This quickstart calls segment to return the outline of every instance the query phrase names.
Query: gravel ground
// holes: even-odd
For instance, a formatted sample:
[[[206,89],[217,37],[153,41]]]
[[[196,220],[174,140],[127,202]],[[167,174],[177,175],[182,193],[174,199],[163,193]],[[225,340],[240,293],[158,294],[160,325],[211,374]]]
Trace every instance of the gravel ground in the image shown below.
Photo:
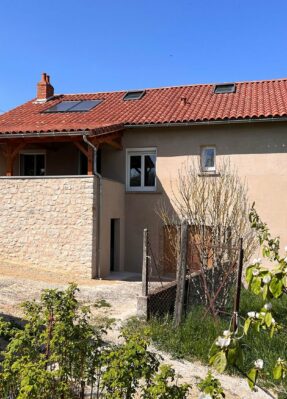
[[[141,291],[141,284],[137,275],[125,273],[114,274],[112,278],[108,280],[103,280],[77,279],[78,276],[62,274],[52,271],[46,272],[42,270],[3,263],[0,267],[0,314],[8,316],[17,317],[21,318],[22,312],[19,306],[24,300],[38,299],[42,290],[48,288],[65,288],[69,282],[77,282],[80,289],[80,300],[84,303],[91,306],[92,312],[100,316],[107,316],[116,319],[113,329],[109,333],[107,339],[113,342],[117,342],[122,322],[126,320],[130,317],[136,315],[136,309],[137,297]],[[173,359],[167,354],[151,348],[163,357],[163,362],[167,363],[172,365],[178,374],[182,375],[182,380],[191,384],[195,387],[196,382],[201,378],[205,377],[209,368],[197,362],[192,363]],[[271,398],[262,391],[254,393],[250,392],[247,382],[242,379],[225,375],[220,375],[219,377],[227,395],[227,399],[264,399]],[[93,306],[98,299],[105,299],[112,307],[106,308],[97,309]],[[190,398],[198,398],[198,394],[196,388],[193,388]],[[119,280],[119,278],[124,279],[132,280],[130,281]],[[216,375],[213,369],[213,374]]]

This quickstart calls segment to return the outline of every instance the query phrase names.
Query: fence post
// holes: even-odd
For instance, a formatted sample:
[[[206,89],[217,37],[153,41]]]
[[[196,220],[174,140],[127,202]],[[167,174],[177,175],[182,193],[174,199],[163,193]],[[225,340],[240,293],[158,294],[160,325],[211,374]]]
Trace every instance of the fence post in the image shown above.
[[[149,271],[149,264],[148,241],[148,229],[145,228],[143,232],[143,252],[142,275],[142,295],[137,297],[137,315],[146,319],[147,320],[149,316],[148,303],[148,293]]]
[[[145,228],[143,232],[143,257],[142,276],[142,295],[144,296],[148,296],[148,281],[149,275],[148,277],[149,272],[148,267],[148,229]]]
[[[238,316],[240,304],[241,287],[242,281],[243,262],[244,256],[243,244],[243,240],[244,239],[240,238],[240,245],[239,260],[237,278],[236,293],[234,303],[234,307],[232,324],[233,332],[237,332],[236,331],[238,327]]]
[[[174,326],[177,327],[181,323],[182,319],[183,309],[184,305],[185,291],[186,274],[187,252],[188,226],[186,220],[181,224],[180,241],[180,247],[178,260],[177,271],[177,286],[175,306],[174,317]]]

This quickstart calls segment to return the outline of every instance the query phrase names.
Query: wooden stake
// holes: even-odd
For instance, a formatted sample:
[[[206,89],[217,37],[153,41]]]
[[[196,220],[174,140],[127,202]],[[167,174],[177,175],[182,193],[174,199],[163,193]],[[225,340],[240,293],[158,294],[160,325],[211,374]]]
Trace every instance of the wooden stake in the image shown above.
[[[238,267],[237,282],[235,299],[234,304],[233,320],[232,321],[233,332],[236,332],[238,328],[238,316],[240,304],[241,287],[242,283],[243,260],[244,259],[243,240],[244,239],[240,238],[240,243],[239,262]]]
[[[188,226],[185,221],[181,226],[181,232],[180,249],[178,262],[177,279],[177,285],[176,298],[174,316],[174,327],[178,327],[182,320],[183,309],[184,305],[185,291],[186,280],[187,260],[187,252],[188,230]]]
[[[149,266],[148,259],[148,229],[145,228],[143,234],[143,256],[142,275],[142,295],[144,296],[148,296],[148,283],[149,273],[148,266]]]

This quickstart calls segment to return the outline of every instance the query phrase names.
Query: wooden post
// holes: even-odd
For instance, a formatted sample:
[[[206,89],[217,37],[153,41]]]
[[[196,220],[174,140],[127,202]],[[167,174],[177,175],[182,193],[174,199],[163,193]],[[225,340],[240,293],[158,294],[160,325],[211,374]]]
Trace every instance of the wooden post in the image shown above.
[[[93,175],[93,148],[89,146],[88,147],[88,161],[87,174],[89,175]]]
[[[148,256],[148,229],[145,228],[143,234],[143,257],[142,276],[142,295],[144,296],[148,296],[148,284],[149,274],[148,265],[149,267]]]
[[[244,256],[243,244],[243,240],[244,239],[240,238],[240,246],[239,259],[238,268],[237,279],[236,292],[234,304],[233,318],[232,323],[233,332],[237,332],[236,331],[238,327],[238,316],[240,304],[241,287],[242,281],[243,262]]]
[[[188,230],[188,226],[185,220],[185,222],[181,224],[181,231],[180,248],[178,261],[177,280],[177,285],[176,298],[174,316],[174,326],[177,327],[181,323],[183,311],[185,294],[186,277],[187,261],[187,252]]]

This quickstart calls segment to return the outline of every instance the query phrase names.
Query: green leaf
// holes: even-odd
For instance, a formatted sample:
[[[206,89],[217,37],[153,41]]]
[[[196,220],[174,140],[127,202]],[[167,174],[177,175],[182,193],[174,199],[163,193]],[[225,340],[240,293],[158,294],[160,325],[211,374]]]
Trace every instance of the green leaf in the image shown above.
[[[227,363],[226,353],[225,352],[221,350],[210,359],[210,364],[212,364],[219,373],[224,373],[222,372],[226,369]]]
[[[251,283],[251,290],[254,294],[259,295],[261,292],[261,277],[254,277]]]
[[[268,295],[268,289],[269,287],[266,283],[263,287],[263,290],[262,295],[264,300],[266,300],[266,299]]]
[[[227,358],[228,364],[233,365],[235,364],[237,355],[237,348],[231,348],[233,349],[229,349],[227,353]]]
[[[248,373],[248,382],[249,386],[253,391],[257,378],[258,374],[258,370],[254,368],[252,368]]]
[[[253,272],[254,266],[249,266],[248,268],[247,266],[246,273],[246,280],[248,284],[249,285],[253,277]]]
[[[244,326],[244,334],[247,335],[248,333],[249,328],[251,323],[251,319],[249,318],[248,317],[245,321]]]
[[[275,298],[279,298],[282,295],[283,291],[283,284],[282,280],[274,276],[271,281],[270,284],[270,290],[273,295]]]
[[[267,312],[265,316],[265,319],[264,319],[267,326],[268,327],[270,327],[272,324],[272,316],[271,312]]]
[[[278,380],[282,378],[282,374],[283,370],[282,371],[282,366],[281,364],[277,364],[274,368],[273,371],[273,375],[274,379]]]

